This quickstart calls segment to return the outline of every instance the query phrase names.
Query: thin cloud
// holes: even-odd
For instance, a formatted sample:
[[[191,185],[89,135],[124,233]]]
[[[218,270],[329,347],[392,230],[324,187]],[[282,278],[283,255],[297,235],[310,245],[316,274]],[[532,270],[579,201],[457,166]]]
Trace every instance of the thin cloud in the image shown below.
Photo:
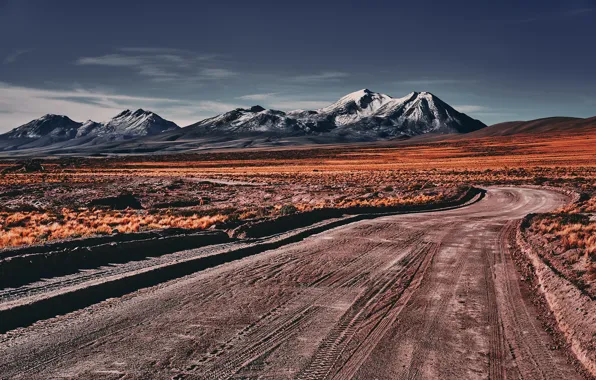
[[[315,97],[303,94],[300,92],[292,94],[287,93],[287,89],[281,92],[269,92],[250,94],[237,97],[237,99],[254,103],[257,102],[261,105],[267,108],[284,111],[303,110],[315,110],[329,105],[338,99],[329,100],[326,95],[321,96],[321,94]]]
[[[323,72],[315,74],[301,75],[291,78],[292,81],[299,82],[319,82],[338,81],[349,76],[349,74],[344,72],[334,72],[328,71],[330,72]]]
[[[143,54],[158,55],[165,57],[167,56],[176,57],[184,56],[185,57],[192,57],[192,61],[210,61],[215,59],[219,56],[216,54],[197,54],[189,50],[170,48],[148,47],[125,47],[117,49],[122,52]]]
[[[456,105],[452,107],[460,112],[467,113],[476,113],[486,111],[490,110],[487,107],[478,105]]]
[[[313,110],[325,107],[333,102],[327,101],[305,100],[281,100],[279,101],[271,102],[266,104],[271,108],[285,111],[298,110]]]
[[[469,114],[475,117],[490,118],[502,118],[506,117],[517,116],[517,114],[505,111],[497,110],[493,109],[489,107],[478,105],[454,105],[453,108],[460,112],[464,113]]]
[[[81,57],[74,62],[78,65],[82,65],[129,68],[136,71],[138,75],[144,76],[155,82],[197,82],[209,80],[220,80],[236,76],[235,72],[222,68],[200,67],[213,62],[215,55],[199,55],[186,51],[176,49],[164,48],[130,47],[118,49],[118,53],[89,57]]]
[[[16,62],[18,58],[27,53],[28,53],[32,51],[32,49],[21,49],[5,57],[3,61],[4,64],[8,64]]]
[[[470,113],[474,116],[477,117],[488,118],[506,118],[511,119],[512,117],[516,117],[520,114],[509,112],[500,112],[496,111],[494,112],[478,112]]]
[[[123,47],[118,49],[119,51],[128,52],[138,53],[155,54],[165,54],[192,53],[189,51],[180,49],[172,48],[148,47]]]
[[[223,79],[231,77],[237,75],[238,73],[225,69],[217,68],[207,68],[205,69],[201,69],[199,78],[200,77],[207,79]]]
[[[205,111],[217,113],[223,113],[239,108],[243,108],[244,106],[237,104],[215,101],[200,101],[196,103],[196,109],[201,111]]]
[[[241,96],[236,98],[239,99],[253,101],[260,101],[268,99],[278,94],[279,93],[272,92],[270,93],[250,94]]]
[[[95,57],[84,57],[80,58],[75,62],[79,65],[95,65],[104,66],[127,67],[136,67],[141,65],[146,62],[142,57],[127,56],[119,54],[112,54]]]
[[[464,83],[470,83],[470,80],[446,79],[426,79],[419,79],[407,80],[397,81],[396,84],[403,85],[422,86],[443,85]]]
[[[525,18],[515,20],[511,20],[506,23],[512,24],[521,24],[537,22],[542,21],[546,21],[562,19],[585,15],[593,13],[596,9],[596,8],[580,8],[571,10],[556,12],[549,12],[541,13]]]
[[[210,107],[185,100],[156,97],[133,96],[90,91],[82,89],[72,90],[51,90],[14,86],[0,81],[0,132],[4,132],[49,113],[66,115],[74,120],[81,121],[89,119],[100,121],[110,119],[124,109],[146,108],[156,112],[162,116],[181,125],[186,125],[212,115],[214,111],[208,112]]]
[[[139,74],[142,75],[158,79],[176,79],[181,77],[181,74],[174,72],[168,71],[158,66],[155,66],[148,64],[139,66]]]

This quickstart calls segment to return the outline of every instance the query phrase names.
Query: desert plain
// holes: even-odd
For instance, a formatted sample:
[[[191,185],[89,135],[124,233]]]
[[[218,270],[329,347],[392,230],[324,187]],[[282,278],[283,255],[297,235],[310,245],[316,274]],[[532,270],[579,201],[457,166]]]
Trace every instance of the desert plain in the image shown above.
[[[596,373],[596,132],[586,130],[578,132],[461,138],[430,138],[363,144],[267,148],[168,155],[23,159],[7,159],[0,162],[0,274],[0,377],[30,379],[63,378],[121,379],[319,378],[566,379],[592,378]]]

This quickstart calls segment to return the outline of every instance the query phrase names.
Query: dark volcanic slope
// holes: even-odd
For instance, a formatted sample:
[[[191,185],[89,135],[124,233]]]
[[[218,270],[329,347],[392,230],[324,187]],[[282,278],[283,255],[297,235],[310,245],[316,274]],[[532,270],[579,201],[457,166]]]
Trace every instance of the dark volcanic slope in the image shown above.
[[[86,379],[224,379],[263,378],[278,379],[561,379],[572,380],[581,379],[542,327],[535,306],[524,291],[524,283],[514,266],[508,244],[515,229],[512,222],[530,212],[545,212],[561,206],[567,199],[558,193],[533,189],[491,188],[484,200],[465,208],[442,212],[393,216],[345,225],[290,245],[219,266],[174,281],[0,336],[0,377],[27,379],[69,378]]]
[[[583,132],[596,130],[596,117],[588,118],[584,119],[580,118],[562,117],[552,117],[528,121],[515,121],[496,124],[471,133],[465,136],[470,138],[479,137],[506,136],[521,134],[564,133]]]

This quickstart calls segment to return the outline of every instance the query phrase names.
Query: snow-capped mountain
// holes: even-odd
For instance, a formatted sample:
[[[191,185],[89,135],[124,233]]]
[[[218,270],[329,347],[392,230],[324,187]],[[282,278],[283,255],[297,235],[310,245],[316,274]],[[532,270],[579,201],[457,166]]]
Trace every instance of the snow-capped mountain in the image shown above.
[[[316,132],[320,133],[325,132],[330,130],[332,126],[327,120],[315,120],[311,121],[282,111],[264,109],[263,107],[257,105],[247,109],[239,108],[211,118],[206,119],[184,128],[185,131],[188,131],[195,135],[231,135],[256,134],[260,133],[275,134],[287,136],[302,135]]]
[[[89,135],[94,131],[100,130],[103,126],[105,124],[98,122],[97,122],[90,120],[88,120],[80,126],[77,131],[76,137],[81,137]]]
[[[373,138],[384,138],[402,136],[414,136],[429,133],[465,133],[486,127],[483,123],[457,111],[429,92],[413,92],[402,98],[393,98],[387,95],[373,92],[367,89],[348,94],[329,106],[314,111],[300,110],[287,112],[268,110],[258,106],[247,109],[237,109],[202,121],[185,128],[194,135],[202,136],[217,135],[267,133],[290,136],[329,133],[344,136]]]
[[[47,114],[38,119],[33,120],[1,136],[8,138],[20,138],[35,139],[47,136],[58,138],[70,139],[75,137],[78,129],[82,124],[74,121],[67,117],[61,115]]]
[[[375,134],[380,137],[407,136],[413,136],[431,133],[443,134],[452,133],[466,133],[486,127],[483,123],[457,111],[434,95],[428,92],[413,92],[402,98],[391,98],[375,109],[371,109],[368,113],[350,123],[341,124],[336,132],[346,134],[354,133],[359,134]]]
[[[315,110],[299,110],[286,112],[255,106],[248,108],[240,108],[203,120],[184,128],[162,118],[152,112],[140,109],[135,111],[125,110],[110,120],[102,123],[89,120],[84,123],[75,122],[65,116],[48,115],[28,123],[0,136],[0,150],[36,149],[43,148],[48,151],[89,153],[114,152],[146,152],[175,149],[194,149],[204,141],[215,141],[217,146],[236,146],[227,142],[236,141],[242,146],[254,144],[292,144],[292,141],[321,142],[328,143],[399,138],[428,134],[466,133],[486,127],[483,123],[459,112],[429,92],[413,92],[400,99],[363,89],[349,94],[328,106]]]
[[[168,130],[180,129],[175,123],[164,119],[152,112],[140,109],[134,112],[127,109],[110,120],[102,123],[89,120],[84,123],[76,122],[65,116],[49,114],[16,128],[11,131],[0,136],[0,140],[5,140],[4,146],[9,146],[13,149],[18,146],[27,147],[39,147],[66,141],[85,142],[94,139],[113,140],[126,139],[143,136],[152,136]]]
[[[372,92],[366,88],[349,94],[341,98],[337,102],[316,111],[318,116],[323,117],[332,117],[337,126],[345,125],[355,123],[364,118],[372,116],[381,108],[394,100],[388,95]]]
[[[96,123],[92,127],[91,125],[78,136],[83,136],[87,135],[96,136],[148,136],[157,134],[162,132],[180,128],[174,123],[164,119],[152,112],[139,109],[133,112],[129,110],[124,111],[105,123]]]

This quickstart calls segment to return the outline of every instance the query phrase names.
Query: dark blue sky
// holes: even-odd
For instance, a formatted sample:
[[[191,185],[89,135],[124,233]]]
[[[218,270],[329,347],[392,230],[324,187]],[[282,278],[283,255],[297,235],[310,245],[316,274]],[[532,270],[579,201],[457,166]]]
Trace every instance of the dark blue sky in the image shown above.
[[[429,90],[453,106],[487,123],[560,115],[588,117],[596,114],[596,0],[475,2],[469,1],[303,1],[290,3],[278,1],[86,1],[0,0],[0,132],[47,113],[67,114],[76,120],[95,119],[100,121],[110,118],[124,108],[146,107],[182,125],[237,107],[258,104],[276,109],[318,108],[349,92],[364,88],[398,97],[413,91]]]

